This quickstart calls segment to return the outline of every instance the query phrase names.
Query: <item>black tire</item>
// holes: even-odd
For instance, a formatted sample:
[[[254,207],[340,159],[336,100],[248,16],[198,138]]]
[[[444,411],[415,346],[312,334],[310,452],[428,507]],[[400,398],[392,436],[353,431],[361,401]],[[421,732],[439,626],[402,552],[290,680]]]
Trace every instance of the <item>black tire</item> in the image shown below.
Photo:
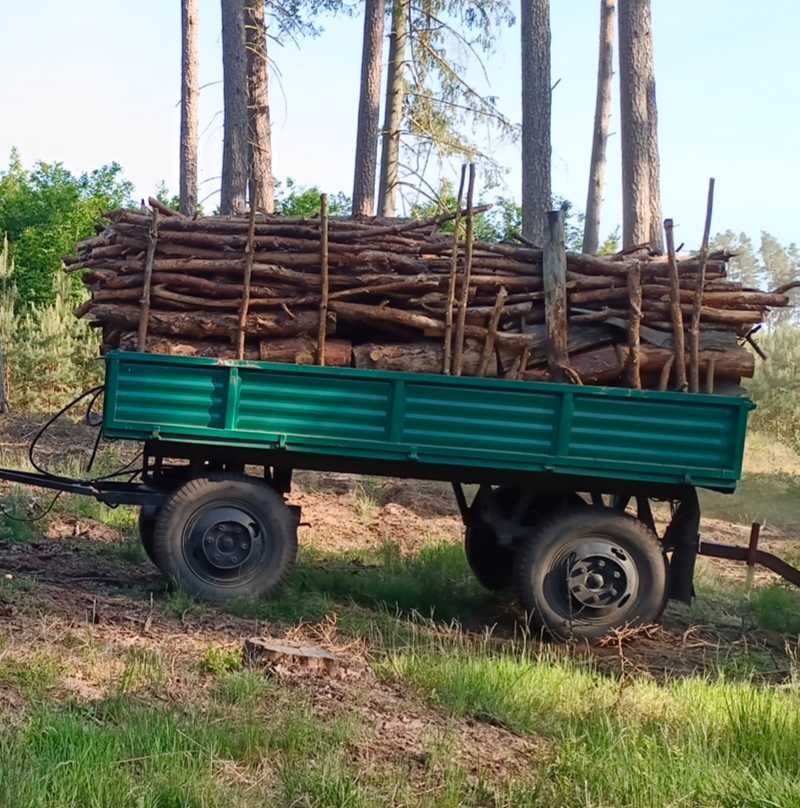
[[[474,519],[465,531],[465,552],[468,563],[477,580],[489,591],[499,592],[513,588],[516,544],[500,544],[493,527],[481,518],[482,511],[491,504],[503,515],[511,515],[523,493],[521,489],[512,487],[500,487],[494,490],[483,488],[479,491],[473,504]],[[581,503],[580,497],[575,494],[552,495],[554,496],[536,495],[531,497],[523,521],[524,525],[533,526],[565,507]]]
[[[662,548],[655,535],[642,523],[632,517],[608,510],[582,508],[563,512],[541,524],[518,549],[515,559],[514,579],[516,592],[533,625],[561,638],[596,638],[606,634],[615,627],[653,623],[660,618],[667,601],[667,564]]]
[[[219,601],[242,597],[259,597],[269,595],[279,588],[295,561],[297,550],[297,520],[278,493],[264,483],[238,475],[221,474],[191,480],[176,491],[167,501],[156,519],[153,540],[154,558],[159,569],[179,587],[201,599]]]
[[[142,506],[139,513],[138,522],[138,529],[141,542],[146,554],[153,564],[157,564],[153,551],[155,524],[160,509],[156,506]]]

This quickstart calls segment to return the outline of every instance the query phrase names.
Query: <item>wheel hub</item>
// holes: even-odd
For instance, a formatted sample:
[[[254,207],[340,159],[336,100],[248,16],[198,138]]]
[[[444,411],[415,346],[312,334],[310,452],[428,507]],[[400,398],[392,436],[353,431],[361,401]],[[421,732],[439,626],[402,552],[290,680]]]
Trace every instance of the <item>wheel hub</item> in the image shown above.
[[[196,547],[198,544],[203,557],[211,567],[221,570],[231,570],[241,567],[250,560],[259,534],[258,526],[249,514],[239,508],[231,507],[210,508],[196,523],[191,532],[190,540]]]
[[[586,541],[575,548],[567,562],[567,584],[570,594],[580,607],[599,609],[622,606],[638,591],[638,574],[635,566],[627,552],[614,542],[603,540]]]

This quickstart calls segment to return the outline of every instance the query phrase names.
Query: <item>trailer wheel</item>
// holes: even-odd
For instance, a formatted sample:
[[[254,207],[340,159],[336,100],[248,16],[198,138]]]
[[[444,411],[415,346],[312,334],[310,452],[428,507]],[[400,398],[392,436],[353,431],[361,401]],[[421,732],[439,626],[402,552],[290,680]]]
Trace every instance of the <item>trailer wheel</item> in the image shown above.
[[[148,557],[153,563],[157,565],[153,550],[154,536],[156,519],[160,510],[158,506],[145,505],[140,508],[138,520],[138,529],[141,542],[144,549]]]
[[[265,484],[239,475],[220,474],[192,480],[182,486],[168,499],[156,519],[153,540],[153,549],[157,566],[181,588],[203,599],[217,601],[241,597],[257,597],[271,594],[282,584],[295,559],[297,550],[296,519],[279,494]]]
[[[468,563],[479,583],[491,591],[502,591],[512,588],[515,553],[517,545],[516,536],[506,543],[500,543],[496,530],[492,523],[492,513],[512,523],[515,511],[524,493],[520,488],[502,486],[495,489],[481,488],[476,497],[472,510],[474,517],[465,530],[465,552]],[[528,499],[524,513],[519,515],[519,524],[513,529],[522,534],[527,526],[532,526],[556,512],[571,505],[579,506],[583,502],[577,494],[568,493],[556,495],[532,495]]]
[[[587,508],[567,511],[552,518],[532,532],[516,553],[514,575],[517,594],[532,623],[558,637],[597,638],[615,627],[651,623],[658,620],[667,602],[667,563],[656,536],[642,523],[632,517],[612,511]]]

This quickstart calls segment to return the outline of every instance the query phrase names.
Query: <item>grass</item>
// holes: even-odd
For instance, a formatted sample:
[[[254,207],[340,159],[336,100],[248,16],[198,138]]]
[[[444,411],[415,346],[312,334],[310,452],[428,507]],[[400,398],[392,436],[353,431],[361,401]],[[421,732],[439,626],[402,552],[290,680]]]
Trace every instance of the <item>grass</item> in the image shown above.
[[[645,678],[612,681],[593,669],[552,653],[519,649],[513,654],[499,654],[459,642],[417,641],[414,645],[397,647],[380,663],[383,675],[409,684],[432,703],[454,715],[488,720],[517,732],[547,739],[553,752],[536,773],[537,804],[597,806],[722,805],[794,806],[800,801],[800,692],[769,690],[750,683],[734,683],[722,679],[690,679],[659,685]]]
[[[285,586],[277,596],[269,600],[238,600],[226,605],[225,610],[237,616],[275,622],[318,622],[344,604],[353,603],[369,608],[402,615],[417,614],[445,622],[463,618],[492,598],[477,583],[468,568],[460,545],[442,542],[426,546],[415,556],[403,556],[396,545],[386,544],[377,551],[346,554],[328,554],[307,550],[302,550],[300,560]]]

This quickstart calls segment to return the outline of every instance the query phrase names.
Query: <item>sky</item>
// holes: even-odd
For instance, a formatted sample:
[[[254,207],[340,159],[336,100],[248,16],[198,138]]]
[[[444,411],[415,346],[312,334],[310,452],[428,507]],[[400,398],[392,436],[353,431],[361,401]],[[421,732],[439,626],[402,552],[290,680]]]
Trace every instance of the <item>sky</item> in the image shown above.
[[[800,4],[793,0],[652,0],[664,215],[675,219],[677,240],[695,248],[701,239],[708,177],[717,178],[713,232],[729,229],[756,237],[763,228],[785,242],[800,241],[798,194],[800,187]],[[140,197],[152,193],[162,179],[174,191],[178,183],[180,17],[178,0],[42,0],[26,4],[0,1],[0,168],[13,146],[19,149],[24,163],[61,161],[75,173],[118,161]],[[325,30],[319,38],[271,46],[272,72],[271,98],[275,176],[332,192],[351,190],[360,59],[362,19],[359,14],[317,20]],[[599,4],[598,0],[552,0],[552,79],[558,82],[553,95],[553,191],[584,209],[595,100]],[[208,209],[214,206],[221,165],[222,114],[219,0],[200,0],[201,129],[199,189]],[[519,26],[502,31],[495,52],[486,59],[487,83],[475,69],[470,74],[514,122],[520,119]],[[603,232],[608,232],[621,222],[618,95],[615,87]],[[491,192],[519,198],[520,156],[518,144],[494,142],[490,148],[506,169],[502,188]],[[455,177],[456,167],[444,167],[445,175]]]

